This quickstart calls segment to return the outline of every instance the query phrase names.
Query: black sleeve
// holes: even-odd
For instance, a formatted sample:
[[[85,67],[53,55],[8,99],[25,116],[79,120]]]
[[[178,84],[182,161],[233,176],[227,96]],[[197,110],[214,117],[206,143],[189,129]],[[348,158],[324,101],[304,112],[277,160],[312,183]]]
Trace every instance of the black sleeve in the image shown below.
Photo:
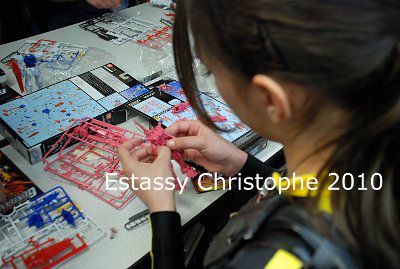
[[[237,177],[241,182],[238,181],[237,184],[239,186],[244,186],[243,180],[247,177],[255,179],[257,175],[258,176],[265,180],[267,178],[272,176],[272,173],[276,171],[274,168],[269,165],[264,163],[255,157],[250,154],[249,153],[247,159],[241,170],[238,172]],[[245,200],[253,196],[257,193],[257,188],[253,188],[252,190],[243,190],[245,189],[237,190],[233,190],[241,196],[244,195]],[[261,184],[265,183],[262,180]]]
[[[151,253],[152,263],[152,268],[157,269],[163,268],[167,269],[172,268],[177,269],[184,268],[184,258],[180,218],[179,214],[175,212],[157,212],[151,214],[150,217],[152,233],[152,249]],[[251,155],[248,155],[246,162],[240,172],[242,178],[249,177],[255,177],[257,173],[264,178],[269,177],[274,172],[272,168]],[[239,190],[240,197],[244,198],[243,192]],[[249,192],[248,194],[254,195]]]
[[[152,268],[157,269],[163,268],[167,269],[171,268],[178,269],[184,268],[184,259],[180,215],[176,212],[158,212],[150,214],[150,218],[152,233],[152,248],[151,252]]]
[[[245,164],[239,172],[240,173],[242,178],[248,177],[252,177],[254,178],[257,174],[261,177],[265,178],[270,177],[275,170],[270,166],[264,163],[249,153]]]

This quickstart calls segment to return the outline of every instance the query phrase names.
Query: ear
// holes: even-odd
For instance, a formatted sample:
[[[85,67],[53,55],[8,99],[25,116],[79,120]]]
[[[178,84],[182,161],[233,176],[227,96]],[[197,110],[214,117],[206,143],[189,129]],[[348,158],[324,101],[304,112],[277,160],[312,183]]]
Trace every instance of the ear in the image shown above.
[[[252,88],[256,90],[258,96],[262,101],[264,108],[263,108],[272,122],[279,123],[288,119],[292,116],[292,111],[287,93],[278,82],[266,75],[258,74],[253,77],[252,84]]]

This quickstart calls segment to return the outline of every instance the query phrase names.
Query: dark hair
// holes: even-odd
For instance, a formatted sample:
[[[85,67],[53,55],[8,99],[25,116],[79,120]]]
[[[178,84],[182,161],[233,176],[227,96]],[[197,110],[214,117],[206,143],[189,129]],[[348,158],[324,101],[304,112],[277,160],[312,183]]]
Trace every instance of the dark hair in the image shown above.
[[[197,49],[225,66],[237,76],[248,82],[257,74],[267,74],[280,80],[294,82],[321,99],[333,102],[348,112],[350,119],[347,131],[335,141],[335,151],[322,171],[334,171],[341,175],[348,173],[355,175],[365,174],[366,179],[379,172],[383,177],[383,188],[378,191],[369,188],[365,191],[354,190],[333,192],[332,197],[335,223],[352,251],[362,259],[369,268],[398,268],[400,264],[400,224],[399,220],[400,162],[400,2],[396,0],[254,0],[250,1],[234,0],[180,0],[177,4],[176,24],[174,31],[174,50],[178,75],[189,100],[197,112],[208,124],[213,125],[199,99],[193,67],[193,57],[190,41],[192,32]],[[356,181],[357,188],[362,182]]]

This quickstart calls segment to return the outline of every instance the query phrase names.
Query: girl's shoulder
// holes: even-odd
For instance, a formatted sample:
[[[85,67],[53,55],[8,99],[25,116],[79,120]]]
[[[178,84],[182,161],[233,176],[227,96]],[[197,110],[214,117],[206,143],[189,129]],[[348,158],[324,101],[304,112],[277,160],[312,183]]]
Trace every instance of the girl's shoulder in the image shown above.
[[[253,200],[232,216],[227,225],[212,242],[205,258],[204,264],[206,268],[265,268],[269,269],[282,268],[292,269],[312,265],[310,268],[361,268],[350,254],[343,248],[318,234],[314,228],[306,211],[300,207],[293,204],[284,195],[275,195],[258,203]]]

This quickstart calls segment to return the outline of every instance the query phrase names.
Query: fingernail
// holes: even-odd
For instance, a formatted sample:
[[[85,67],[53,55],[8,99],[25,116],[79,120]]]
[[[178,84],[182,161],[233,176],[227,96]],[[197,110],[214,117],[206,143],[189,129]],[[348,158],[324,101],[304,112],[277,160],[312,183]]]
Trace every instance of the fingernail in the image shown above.
[[[166,144],[168,147],[174,147],[175,145],[175,141],[173,140],[168,140]]]

